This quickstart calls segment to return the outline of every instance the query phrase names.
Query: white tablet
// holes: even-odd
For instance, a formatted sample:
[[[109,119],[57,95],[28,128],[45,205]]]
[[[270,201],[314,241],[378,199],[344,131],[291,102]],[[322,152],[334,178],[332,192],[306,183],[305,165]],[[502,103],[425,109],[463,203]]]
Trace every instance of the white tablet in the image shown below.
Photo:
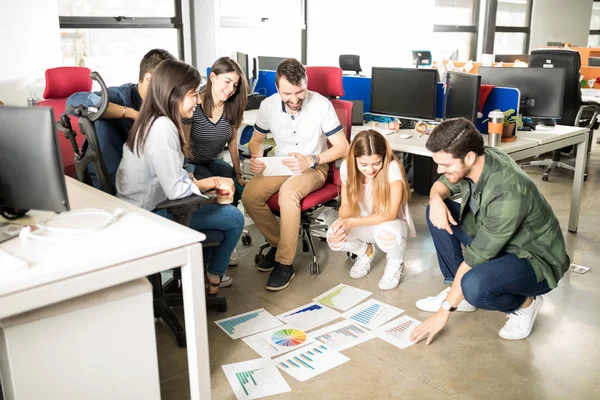
[[[288,159],[294,159],[294,157],[288,156],[284,157],[257,157],[256,159],[264,163],[265,163],[266,167],[262,174],[265,176],[282,176],[301,175],[301,173],[295,173],[288,167],[282,163],[283,160]]]

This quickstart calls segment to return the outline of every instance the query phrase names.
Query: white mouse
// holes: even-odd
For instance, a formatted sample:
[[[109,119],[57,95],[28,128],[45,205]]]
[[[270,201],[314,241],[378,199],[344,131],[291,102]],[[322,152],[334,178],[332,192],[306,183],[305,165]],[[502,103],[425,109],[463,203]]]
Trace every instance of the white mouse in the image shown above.
[[[411,137],[412,137],[412,135],[408,133],[402,133],[404,134],[400,134],[398,137],[402,139],[407,139]]]

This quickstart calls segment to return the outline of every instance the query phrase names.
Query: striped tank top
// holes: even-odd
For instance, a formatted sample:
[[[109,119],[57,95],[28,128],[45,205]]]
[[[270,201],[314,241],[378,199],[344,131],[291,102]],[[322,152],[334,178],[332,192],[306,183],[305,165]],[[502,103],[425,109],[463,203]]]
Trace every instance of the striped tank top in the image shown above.
[[[229,142],[232,132],[232,127],[229,121],[222,116],[215,124],[209,120],[204,113],[201,104],[195,108],[192,119],[183,119],[183,123],[192,124],[190,138],[190,153],[189,162],[195,164],[199,164],[215,160],[223,150],[225,145]]]

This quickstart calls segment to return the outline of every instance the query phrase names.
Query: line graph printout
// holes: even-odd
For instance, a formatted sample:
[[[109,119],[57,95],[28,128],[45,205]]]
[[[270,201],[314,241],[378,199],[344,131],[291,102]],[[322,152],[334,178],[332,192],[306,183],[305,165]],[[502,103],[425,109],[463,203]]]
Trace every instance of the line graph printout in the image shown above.
[[[222,368],[231,387],[237,399],[256,399],[291,391],[291,389],[273,362],[269,359],[264,358],[232,364],[223,365]]]
[[[344,311],[346,311],[367,298],[373,293],[371,292],[343,284],[340,284],[335,287],[315,298],[313,300],[323,305]]]
[[[262,357],[271,358],[288,352],[297,348],[305,346],[314,342],[303,330],[294,327],[290,325],[285,325],[241,339],[250,347]]]
[[[260,309],[220,320],[215,322],[219,327],[233,339],[237,339],[280,326],[280,325],[284,324],[264,309]]]
[[[374,333],[374,335],[387,342],[401,349],[404,349],[414,344],[409,338],[412,332],[421,322],[409,316],[405,315],[378,328]]]
[[[351,321],[346,320],[320,329],[312,332],[309,334],[309,338],[314,339],[316,344],[323,344],[338,351],[344,350],[374,338],[371,332],[368,330]]]
[[[376,328],[403,313],[405,311],[398,308],[373,299],[371,299],[350,310],[343,314],[343,317],[370,329]]]
[[[341,313],[317,303],[313,302],[277,316],[278,318],[286,323],[294,326],[305,331],[309,330],[338,318],[341,317]]]
[[[277,367],[289,374],[300,382],[303,382],[311,378],[338,366],[350,360],[349,358],[328,346],[317,343],[294,351],[273,360]]]

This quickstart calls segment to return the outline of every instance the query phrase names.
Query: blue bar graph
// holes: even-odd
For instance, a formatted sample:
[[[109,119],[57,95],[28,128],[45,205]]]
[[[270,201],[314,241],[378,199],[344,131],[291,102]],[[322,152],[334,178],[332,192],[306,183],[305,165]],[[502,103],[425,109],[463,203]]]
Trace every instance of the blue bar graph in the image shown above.
[[[310,312],[314,311],[321,310],[323,307],[317,304],[315,304],[310,306],[296,311],[285,316],[286,317],[299,314],[306,312]]]
[[[329,349],[322,345],[321,345],[310,350],[304,352],[296,356],[291,357],[284,361],[279,362],[279,365],[287,369],[294,367],[297,368],[307,368],[312,370],[316,369],[311,365],[316,361],[312,358],[316,355],[312,351],[322,354]]]
[[[344,327],[337,329],[325,334],[319,335],[314,338],[322,343],[330,342],[334,343],[340,340],[340,336],[357,339],[365,335],[365,330],[364,330],[353,324],[351,324]],[[344,340],[344,338],[341,339]]]
[[[260,310],[260,311],[248,314],[228,320],[224,321],[218,323],[225,331],[232,335],[233,335],[236,327],[248,321],[258,317],[264,310]]]
[[[351,319],[363,324],[368,325],[379,310],[381,306],[378,304],[372,304],[372,305],[357,313],[351,316]]]
[[[253,375],[257,371],[259,370],[256,369],[254,370],[246,371],[244,372],[236,373],[236,376],[246,395],[249,395],[249,392],[246,387],[250,382],[250,379],[254,385],[257,386],[257,383]]]

